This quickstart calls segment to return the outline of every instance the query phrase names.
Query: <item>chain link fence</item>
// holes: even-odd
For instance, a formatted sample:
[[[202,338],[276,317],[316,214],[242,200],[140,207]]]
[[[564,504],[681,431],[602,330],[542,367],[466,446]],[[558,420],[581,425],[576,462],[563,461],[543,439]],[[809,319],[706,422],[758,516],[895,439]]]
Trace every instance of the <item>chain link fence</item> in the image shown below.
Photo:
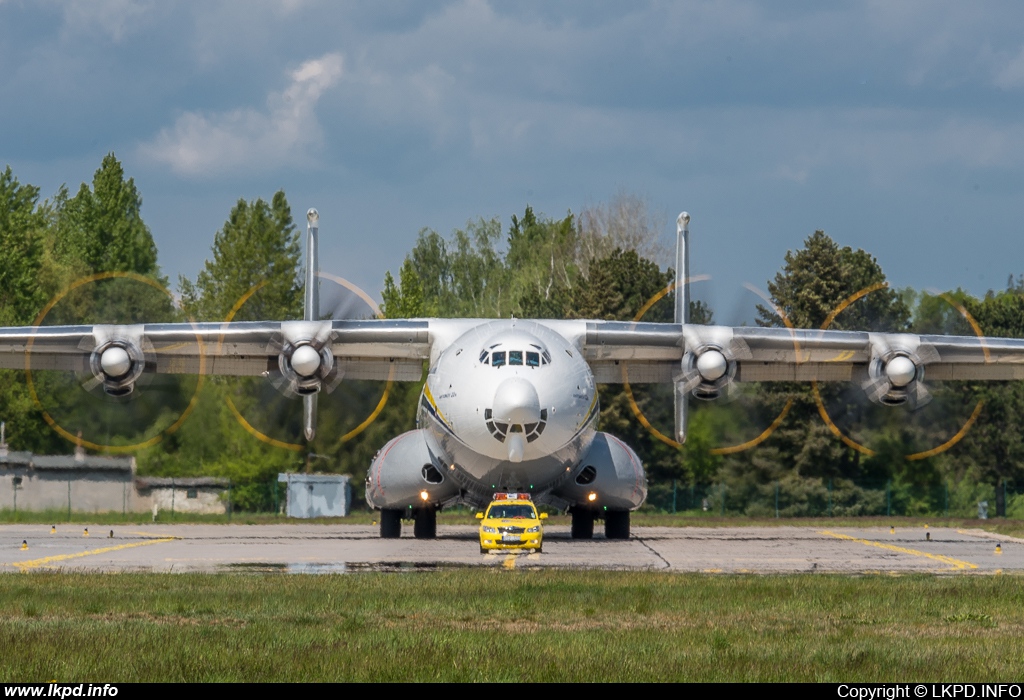
[[[722,482],[698,485],[677,481],[650,484],[647,507],[663,513],[706,513],[710,515],[787,518],[792,517],[920,516],[970,518],[1005,517],[1024,518],[1024,491],[1011,481],[1003,480],[997,485],[962,482],[920,485],[903,483],[893,480],[857,482],[844,479],[823,478],[819,480],[803,479],[785,480],[762,484],[733,484]]]

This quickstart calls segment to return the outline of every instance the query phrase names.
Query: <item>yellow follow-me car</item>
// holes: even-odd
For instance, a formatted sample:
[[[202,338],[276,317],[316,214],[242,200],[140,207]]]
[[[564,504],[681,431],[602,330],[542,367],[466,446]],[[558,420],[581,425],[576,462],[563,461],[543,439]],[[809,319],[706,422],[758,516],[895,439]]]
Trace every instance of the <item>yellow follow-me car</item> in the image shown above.
[[[481,553],[497,550],[520,549],[527,549],[538,552],[542,551],[543,532],[541,520],[548,518],[546,513],[538,514],[529,493],[494,493],[494,498],[485,511],[477,513],[476,517],[482,520],[480,531],[480,543]]]

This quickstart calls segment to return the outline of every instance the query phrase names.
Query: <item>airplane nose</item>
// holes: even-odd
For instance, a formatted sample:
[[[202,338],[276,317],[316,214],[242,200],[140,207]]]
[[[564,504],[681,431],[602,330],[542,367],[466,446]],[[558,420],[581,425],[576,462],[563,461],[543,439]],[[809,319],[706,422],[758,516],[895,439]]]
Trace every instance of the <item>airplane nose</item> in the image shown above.
[[[498,387],[495,394],[492,411],[494,420],[505,423],[518,424],[535,423],[540,420],[540,403],[536,389],[530,381],[519,377],[511,377],[502,382]]]

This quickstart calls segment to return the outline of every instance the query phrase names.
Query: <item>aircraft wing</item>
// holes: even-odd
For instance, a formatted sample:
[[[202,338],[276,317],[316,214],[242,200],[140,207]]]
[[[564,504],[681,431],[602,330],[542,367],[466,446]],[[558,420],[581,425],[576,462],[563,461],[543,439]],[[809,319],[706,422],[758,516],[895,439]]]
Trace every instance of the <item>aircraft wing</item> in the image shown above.
[[[965,336],[944,336],[778,328],[709,326],[629,322],[588,322],[583,349],[599,383],[653,383],[685,380],[684,375],[698,369],[695,364],[705,352],[718,352],[724,359],[731,379],[740,382],[767,381],[803,382],[816,381],[856,381],[884,371],[895,357],[907,358],[915,368],[927,369],[928,380],[961,380],[1004,381],[1024,379],[1024,339]]]
[[[347,378],[416,381],[422,377],[423,363],[429,356],[429,321],[418,320],[316,321],[145,324],[118,326],[100,325],[0,328],[0,368],[13,369],[95,371],[105,351],[115,346],[124,350],[133,364],[143,363],[145,371],[158,373],[257,376],[279,368],[279,356],[303,344],[310,344],[319,351],[325,348],[332,355],[335,367]]]

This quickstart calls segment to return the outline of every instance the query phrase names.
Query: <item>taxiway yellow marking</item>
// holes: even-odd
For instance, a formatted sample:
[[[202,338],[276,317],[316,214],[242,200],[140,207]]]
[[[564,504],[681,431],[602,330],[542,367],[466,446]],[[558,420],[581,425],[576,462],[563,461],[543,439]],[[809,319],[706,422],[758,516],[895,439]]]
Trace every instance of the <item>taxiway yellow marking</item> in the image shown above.
[[[127,543],[119,545],[107,547],[75,553],[51,556],[38,559],[18,562],[13,562],[9,565],[16,567],[22,571],[43,566],[62,561],[120,550],[137,547],[173,541],[179,538],[174,537],[167,537],[165,538],[148,540],[140,542]]]
[[[972,563],[941,555],[934,554],[922,551],[855,537],[848,535],[827,531],[821,531],[820,534],[856,542],[866,545],[888,550],[927,558],[947,564],[958,570],[969,569],[978,569],[977,565]]]
[[[508,555],[505,559],[502,566],[506,569],[513,569],[515,566],[515,557],[512,555]]]

